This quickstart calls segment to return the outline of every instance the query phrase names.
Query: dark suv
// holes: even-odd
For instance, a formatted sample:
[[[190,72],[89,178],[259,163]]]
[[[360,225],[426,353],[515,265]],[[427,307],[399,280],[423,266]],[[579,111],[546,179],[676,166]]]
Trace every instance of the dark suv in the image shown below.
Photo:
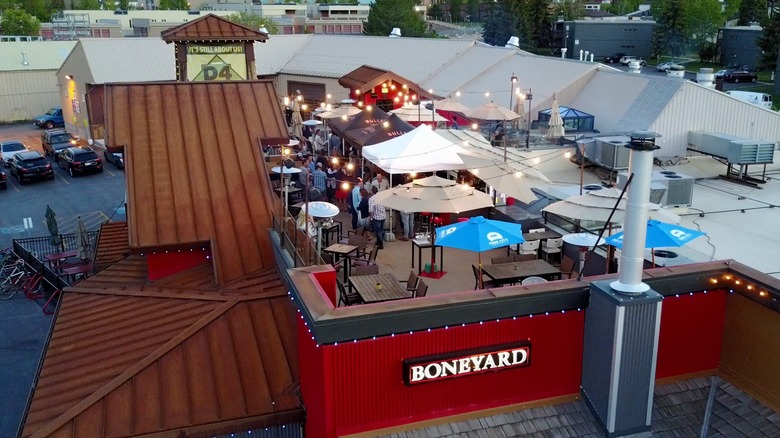
[[[616,63],[620,62],[621,58],[627,54],[625,53],[619,52],[614,55],[605,57],[604,60],[605,63]]]
[[[45,130],[41,135],[41,141],[43,150],[45,154],[54,157],[62,150],[69,147],[77,146],[78,142],[71,134],[61,129],[51,129],[49,130]]]
[[[743,82],[756,82],[757,78],[756,74],[748,71],[742,70],[728,70],[723,75],[723,80],[727,82],[732,82],[736,83]]]
[[[65,149],[57,155],[56,160],[57,164],[62,168],[68,170],[69,174],[73,177],[80,174],[89,173],[101,173],[103,169],[102,161],[92,149],[74,147],[70,147]]]
[[[11,161],[10,166],[10,173],[17,178],[20,184],[37,179],[43,179],[54,180],[54,172],[51,165],[41,153],[37,151],[25,151],[15,155]]]

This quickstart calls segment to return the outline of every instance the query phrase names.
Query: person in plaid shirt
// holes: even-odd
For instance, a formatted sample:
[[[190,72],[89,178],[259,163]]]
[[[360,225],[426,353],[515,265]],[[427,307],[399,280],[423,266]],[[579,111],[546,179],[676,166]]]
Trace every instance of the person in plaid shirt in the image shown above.
[[[378,191],[377,186],[372,186],[371,191],[372,195],[368,202],[369,206],[369,216],[371,220],[371,225],[376,237],[376,245],[381,249],[383,249],[383,243],[384,223],[387,217],[385,207],[375,203],[375,196]]]
[[[322,169],[322,163],[317,163],[316,169],[312,175],[312,182],[314,187],[321,192],[322,196],[326,194],[326,183],[327,177],[326,173]]]

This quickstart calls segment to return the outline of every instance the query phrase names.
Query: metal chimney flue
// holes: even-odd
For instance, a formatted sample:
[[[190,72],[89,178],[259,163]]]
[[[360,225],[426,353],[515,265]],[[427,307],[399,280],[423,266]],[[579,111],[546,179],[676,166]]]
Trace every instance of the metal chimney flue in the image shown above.
[[[630,134],[630,142],[626,147],[630,150],[628,175],[633,174],[633,178],[628,189],[626,213],[624,222],[623,239],[620,261],[620,269],[618,280],[609,285],[615,291],[623,294],[634,295],[640,294],[649,290],[649,286],[642,282],[642,274],[644,266],[644,247],[646,236],[653,158],[653,152],[661,147],[655,145],[655,139],[661,135],[648,131],[638,131]]]

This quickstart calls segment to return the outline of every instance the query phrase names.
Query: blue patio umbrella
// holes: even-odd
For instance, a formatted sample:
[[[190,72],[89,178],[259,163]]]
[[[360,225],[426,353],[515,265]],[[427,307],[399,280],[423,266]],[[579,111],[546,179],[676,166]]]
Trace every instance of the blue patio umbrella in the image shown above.
[[[680,247],[685,245],[692,240],[707,234],[696,230],[687,228],[674,224],[670,224],[654,220],[648,220],[646,237],[644,248],[673,247]],[[623,242],[623,232],[621,232],[605,238],[607,243],[621,249]],[[653,265],[655,265],[654,260],[654,253],[653,256]]]
[[[479,261],[479,274],[478,279],[481,288],[481,266],[481,252],[524,242],[520,224],[485,219],[482,215],[471,218],[467,221],[441,227],[436,230],[435,241],[437,245],[477,252]]]

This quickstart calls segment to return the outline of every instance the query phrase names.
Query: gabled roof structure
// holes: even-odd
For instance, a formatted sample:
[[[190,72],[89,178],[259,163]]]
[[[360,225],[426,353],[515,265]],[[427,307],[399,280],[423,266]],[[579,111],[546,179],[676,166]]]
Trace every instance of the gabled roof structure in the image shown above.
[[[383,83],[390,81],[400,84],[407,85],[410,93],[415,93],[423,98],[430,99],[440,99],[441,97],[426,91],[419,85],[393,72],[375,67],[364,65],[356,69],[339,78],[338,83],[344,87],[354,92],[357,91],[364,93]]]
[[[244,430],[302,422],[303,410],[297,394],[298,369],[295,345],[294,312],[275,268],[262,270],[224,289],[214,288],[210,278],[214,274],[207,264],[146,285],[146,262],[142,256],[130,256],[66,291],[59,308],[57,320],[46,352],[21,435],[25,437],[61,436],[135,436],[155,433],[218,434],[226,430]]]
[[[260,32],[249,27],[235,23],[213,14],[209,14],[200,18],[166,30],[161,33],[162,39],[167,42],[186,41],[223,42],[244,41],[248,40],[264,42],[268,39],[268,34]]]
[[[277,104],[274,88],[270,81],[241,81],[243,82],[106,84],[106,145],[124,147],[127,169],[129,239],[131,248],[140,251],[174,245],[210,243],[216,283],[223,284],[259,270],[275,266],[266,234],[271,225],[271,190],[260,153],[260,145],[289,142],[285,122]]]

